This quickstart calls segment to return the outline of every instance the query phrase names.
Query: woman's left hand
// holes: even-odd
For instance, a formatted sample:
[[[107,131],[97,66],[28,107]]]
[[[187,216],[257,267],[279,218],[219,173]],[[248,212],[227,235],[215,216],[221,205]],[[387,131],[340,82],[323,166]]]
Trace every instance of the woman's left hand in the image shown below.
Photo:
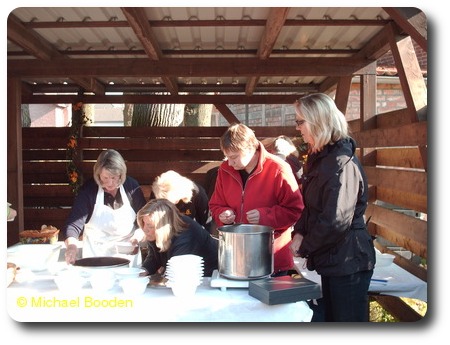
[[[298,233],[293,236],[290,246],[290,250],[294,257],[299,257],[299,251],[301,244],[303,240],[303,236],[300,234]]]
[[[252,210],[251,210],[246,213],[247,219],[250,224],[258,224],[260,220],[260,212],[256,209]]]

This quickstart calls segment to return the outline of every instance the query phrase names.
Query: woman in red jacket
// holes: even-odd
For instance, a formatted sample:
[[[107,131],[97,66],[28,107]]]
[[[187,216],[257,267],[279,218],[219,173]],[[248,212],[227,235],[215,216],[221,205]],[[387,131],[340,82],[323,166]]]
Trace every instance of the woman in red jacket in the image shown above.
[[[280,158],[267,152],[263,145],[259,142],[252,130],[243,124],[232,124],[220,139],[220,147],[226,158],[219,168],[215,188],[209,204],[211,213],[218,226],[236,223],[257,224],[273,227],[275,231],[274,236],[274,275],[285,275],[289,269],[293,268],[293,256],[289,249],[292,227],[299,218],[304,207],[303,201],[295,178],[289,165]]]

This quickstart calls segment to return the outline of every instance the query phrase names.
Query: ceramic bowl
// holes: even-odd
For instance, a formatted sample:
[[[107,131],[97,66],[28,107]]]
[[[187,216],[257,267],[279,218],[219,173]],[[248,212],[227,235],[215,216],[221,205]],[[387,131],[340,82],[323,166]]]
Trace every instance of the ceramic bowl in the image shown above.
[[[69,270],[61,271],[54,277],[54,281],[60,291],[69,292],[74,292],[82,289],[88,280],[83,276],[79,270]]]
[[[124,293],[128,295],[134,295],[134,296],[143,294],[145,291],[148,285],[149,281],[149,277],[148,276],[145,276],[141,277],[127,278],[120,281],[120,285]]]
[[[136,249],[138,245],[135,245],[130,242],[118,242],[114,245],[116,246],[117,253],[122,254],[126,254],[128,255],[133,254],[133,253]]]
[[[175,283],[170,285],[171,288],[173,293],[176,297],[189,297],[195,295],[197,288],[199,284],[195,283]]]
[[[390,266],[393,262],[395,257],[396,256],[388,253],[384,253],[382,254],[377,254],[376,257],[376,262],[375,267],[386,267]]]
[[[20,244],[7,248],[7,262],[14,263],[18,268],[29,269],[32,271],[43,271],[49,268],[50,265],[55,264],[58,260],[61,248],[61,244]]]
[[[116,277],[114,271],[107,269],[103,270],[93,270],[90,275],[90,282],[93,289],[97,291],[107,291],[111,289],[115,286],[116,281]]]
[[[120,268],[116,268],[114,271],[115,274],[117,279],[121,280],[131,278],[138,278],[142,273],[146,272],[145,270],[140,268],[134,267],[122,267]]]

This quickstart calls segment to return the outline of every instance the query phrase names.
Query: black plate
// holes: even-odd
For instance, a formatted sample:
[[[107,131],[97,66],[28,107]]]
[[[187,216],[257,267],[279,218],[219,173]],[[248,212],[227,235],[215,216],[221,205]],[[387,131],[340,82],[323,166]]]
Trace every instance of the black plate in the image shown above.
[[[102,268],[117,267],[129,265],[130,261],[130,260],[124,258],[116,257],[88,257],[90,258],[86,258],[80,259],[75,261],[74,266],[87,267],[93,268],[92,267]]]

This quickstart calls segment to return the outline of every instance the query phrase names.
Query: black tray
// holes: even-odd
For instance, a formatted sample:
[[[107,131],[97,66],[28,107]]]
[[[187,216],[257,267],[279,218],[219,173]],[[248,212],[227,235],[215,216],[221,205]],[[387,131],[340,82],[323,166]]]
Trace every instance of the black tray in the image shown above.
[[[282,276],[280,277],[250,281],[249,284],[249,295],[257,299],[266,304],[270,305],[286,303],[292,303],[304,300],[318,299],[322,297],[321,289],[320,285],[303,277],[297,278],[290,276]]]

